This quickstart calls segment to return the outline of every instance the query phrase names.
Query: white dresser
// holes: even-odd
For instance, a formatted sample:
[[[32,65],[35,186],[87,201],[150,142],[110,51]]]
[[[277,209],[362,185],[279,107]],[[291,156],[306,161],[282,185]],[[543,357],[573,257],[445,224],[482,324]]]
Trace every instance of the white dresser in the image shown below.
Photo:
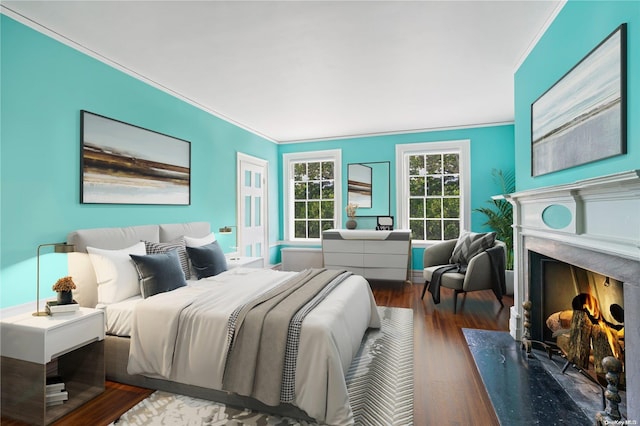
[[[331,229],[322,232],[322,244],[324,267],[330,269],[345,269],[369,279],[408,281],[409,277],[411,254],[411,230],[380,231],[376,230],[353,230]]]

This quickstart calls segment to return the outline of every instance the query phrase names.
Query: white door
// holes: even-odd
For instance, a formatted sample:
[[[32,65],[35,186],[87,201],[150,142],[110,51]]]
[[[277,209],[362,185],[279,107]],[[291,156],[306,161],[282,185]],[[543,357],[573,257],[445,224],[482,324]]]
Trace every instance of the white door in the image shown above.
[[[261,257],[265,260],[268,256],[267,203],[267,180],[268,162],[264,160],[244,154],[238,153],[237,161],[238,179],[237,177],[239,203],[238,210],[238,252],[240,256]]]

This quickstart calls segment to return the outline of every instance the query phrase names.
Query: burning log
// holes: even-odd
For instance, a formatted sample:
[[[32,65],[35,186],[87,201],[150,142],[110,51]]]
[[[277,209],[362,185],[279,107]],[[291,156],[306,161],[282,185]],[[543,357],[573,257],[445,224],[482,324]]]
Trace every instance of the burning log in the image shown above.
[[[567,350],[567,360],[574,364],[580,368],[584,369],[588,368],[589,362],[589,357],[591,349],[591,344],[592,324],[586,312],[577,309],[573,314],[570,329],[570,335]]]

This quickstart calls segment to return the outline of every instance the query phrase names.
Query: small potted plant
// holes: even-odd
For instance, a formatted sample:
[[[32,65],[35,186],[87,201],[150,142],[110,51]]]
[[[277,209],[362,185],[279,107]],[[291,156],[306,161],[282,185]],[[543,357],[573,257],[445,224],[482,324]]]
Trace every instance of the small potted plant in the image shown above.
[[[349,218],[346,223],[345,226],[346,224],[347,229],[354,229],[357,227],[357,223],[355,219],[353,218],[355,217],[358,206],[358,204],[354,203],[349,203],[346,207],[346,211],[347,215]]]
[[[73,300],[72,290],[76,289],[76,286],[71,276],[67,276],[57,280],[57,282],[53,285],[52,289],[57,292],[57,300],[58,304],[69,304],[74,303]]]

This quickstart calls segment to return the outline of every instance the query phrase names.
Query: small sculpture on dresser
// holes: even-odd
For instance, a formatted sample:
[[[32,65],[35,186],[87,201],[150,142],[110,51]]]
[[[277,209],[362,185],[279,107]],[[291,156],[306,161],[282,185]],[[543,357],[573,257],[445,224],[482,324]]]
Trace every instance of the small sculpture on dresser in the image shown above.
[[[53,285],[52,289],[57,292],[57,298],[58,304],[69,304],[74,303],[73,300],[72,290],[77,288],[71,276],[67,276],[57,280],[57,282]]]
[[[349,229],[354,229],[357,227],[357,223],[355,219],[353,218],[355,217],[358,206],[358,204],[354,203],[349,203],[346,207],[346,211],[349,218],[345,224],[346,228]]]

